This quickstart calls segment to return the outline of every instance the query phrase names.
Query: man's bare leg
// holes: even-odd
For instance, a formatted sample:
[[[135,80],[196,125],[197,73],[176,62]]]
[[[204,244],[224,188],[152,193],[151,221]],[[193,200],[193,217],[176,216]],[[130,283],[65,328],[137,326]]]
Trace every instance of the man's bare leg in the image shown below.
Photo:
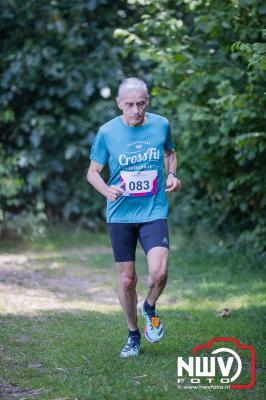
[[[147,258],[149,271],[149,275],[148,284],[149,288],[147,297],[145,301],[141,303],[140,307],[140,311],[144,318],[145,322],[144,334],[146,338],[149,342],[158,342],[162,339],[164,335],[164,331],[163,326],[159,318],[158,314],[155,310],[155,302],[159,297],[163,290],[166,284],[167,280],[168,251],[169,249],[162,247],[153,247],[148,253]]]
[[[137,297],[136,290],[137,278],[135,270],[135,261],[130,261],[128,262],[121,262],[117,263],[119,270],[119,300],[121,305],[123,309],[127,320],[128,328],[131,332],[137,330]]]
[[[147,297],[147,301],[149,305],[153,306],[160,295],[163,291],[166,285],[167,281],[168,255],[169,252],[167,248],[161,247],[154,247],[148,252],[147,257],[149,272],[148,285],[149,289]]]

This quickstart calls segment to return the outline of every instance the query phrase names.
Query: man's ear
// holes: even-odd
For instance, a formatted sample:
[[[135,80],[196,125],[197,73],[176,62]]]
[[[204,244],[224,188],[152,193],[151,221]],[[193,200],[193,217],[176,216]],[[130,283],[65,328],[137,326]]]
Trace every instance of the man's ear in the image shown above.
[[[116,102],[119,109],[122,110],[120,102],[119,97],[116,97]]]

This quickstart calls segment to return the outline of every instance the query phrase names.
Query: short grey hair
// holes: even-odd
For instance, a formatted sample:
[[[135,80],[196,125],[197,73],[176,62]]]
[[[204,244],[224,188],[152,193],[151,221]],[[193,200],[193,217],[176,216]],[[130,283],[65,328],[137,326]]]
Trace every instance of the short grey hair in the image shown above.
[[[142,79],[134,77],[129,77],[131,78],[124,79],[120,84],[118,89],[118,93],[117,97],[120,98],[122,97],[122,92],[127,89],[142,89],[145,93],[147,97],[148,98],[149,98],[148,89],[146,84]]]

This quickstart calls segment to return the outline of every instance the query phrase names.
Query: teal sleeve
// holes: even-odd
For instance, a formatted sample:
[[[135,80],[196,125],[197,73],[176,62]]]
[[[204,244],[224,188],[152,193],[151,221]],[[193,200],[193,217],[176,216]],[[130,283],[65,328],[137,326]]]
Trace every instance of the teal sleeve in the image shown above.
[[[90,159],[95,161],[103,165],[107,163],[109,156],[108,149],[107,149],[103,133],[102,131],[99,131],[94,139],[92,146],[90,155]]]
[[[169,123],[168,124],[167,128],[166,139],[164,145],[164,149],[167,150],[171,150],[175,149],[176,146],[175,145],[173,141],[171,133],[171,129]]]

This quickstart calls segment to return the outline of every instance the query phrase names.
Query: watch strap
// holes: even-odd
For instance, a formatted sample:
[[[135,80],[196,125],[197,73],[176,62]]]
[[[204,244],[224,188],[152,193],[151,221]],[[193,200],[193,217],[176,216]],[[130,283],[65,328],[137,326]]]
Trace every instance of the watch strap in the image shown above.
[[[173,172],[168,172],[168,175],[170,175],[170,174],[177,178],[178,179],[177,175]]]

